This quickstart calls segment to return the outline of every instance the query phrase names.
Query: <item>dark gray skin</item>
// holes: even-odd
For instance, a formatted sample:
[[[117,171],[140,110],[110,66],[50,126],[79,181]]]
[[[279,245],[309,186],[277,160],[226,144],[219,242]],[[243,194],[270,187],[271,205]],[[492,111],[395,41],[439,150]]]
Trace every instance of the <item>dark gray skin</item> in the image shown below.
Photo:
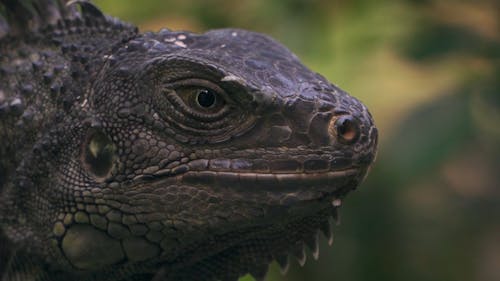
[[[0,251],[2,280],[235,280],[248,273],[263,281],[269,263],[276,259],[286,272],[289,255],[295,256],[302,265],[305,261],[304,244],[317,256],[318,229],[331,241],[330,218],[337,219],[337,210],[344,196],[360,184],[376,155],[377,130],[369,113],[363,104],[300,63],[296,56],[277,42],[261,34],[235,29],[216,30],[201,34],[163,30],[157,33],[138,34],[135,27],[104,16],[92,4],[56,5],[54,1],[27,1],[52,13],[32,14],[27,26],[22,5],[1,0],[6,16],[0,18],[0,188]]]

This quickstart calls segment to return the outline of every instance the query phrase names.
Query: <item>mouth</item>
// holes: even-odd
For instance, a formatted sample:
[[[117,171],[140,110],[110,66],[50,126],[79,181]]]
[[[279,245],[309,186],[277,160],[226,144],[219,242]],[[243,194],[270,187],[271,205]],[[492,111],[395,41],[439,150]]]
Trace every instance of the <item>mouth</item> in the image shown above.
[[[253,191],[257,190],[268,191],[279,191],[281,192],[303,190],[312,188],[318,191],[335,191],[335,187],[339,186],[343,186],[351,179],[356,177],[361,173],[358,168],[343,169],[345,170],[309,173],[278,173],[280,172],[268,173],[238,172],[218,171],[189,171],[183,174],[177,176],[178,180],[183,183],[196,185],[199,184],[222,188],[227,187],[234,189],[248,190],[251,187]]]
[[[367,171],[367,167],[363,165],[356,165],[352,160],[344,158],[331,158],[327,160],[310,159],[302,161],[292,159],[266,160],[219,159],[207,160],[194,160],[170,169],[162,169],[153,174],[136,177],[130,184],[139,184],[147,182],[157,185],[172,184],[214,189],[235,193],[246,194],[251,197],[258,196],[263,193],[281,198],[288,195],[304,200],[336,197],[354,189],[363,178]]]

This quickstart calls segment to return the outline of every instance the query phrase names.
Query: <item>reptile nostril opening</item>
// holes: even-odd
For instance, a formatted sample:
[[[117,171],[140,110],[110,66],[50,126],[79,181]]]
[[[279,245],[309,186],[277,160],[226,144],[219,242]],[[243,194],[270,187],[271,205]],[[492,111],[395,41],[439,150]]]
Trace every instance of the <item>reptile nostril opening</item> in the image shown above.
[[[346,144],[351,144],[358,140],[360,133],[360,127],[358,121],[353,117],[349,115],[338,116],[333,118],[331,122],[330,130],[333,130],[332,135],[336,136],[339,142]]]

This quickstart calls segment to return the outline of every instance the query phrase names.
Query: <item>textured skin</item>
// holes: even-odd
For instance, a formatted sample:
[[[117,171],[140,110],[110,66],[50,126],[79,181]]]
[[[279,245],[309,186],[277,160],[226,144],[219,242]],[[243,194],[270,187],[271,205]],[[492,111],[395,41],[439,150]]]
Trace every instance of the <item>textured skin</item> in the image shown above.
[[[25,280],[235,280],[248,273],[262,281],[271,261],[276,260],[286,270],[289,255],[295,256],[301,264],[305,261],[304,244],[310,247],[317,258],[318,230],[331,239],[329,218],[336,218],[341,199],[362,181],[376,154],[377,131],[365,106],[319,75],[309,70],[286,48],[264,35],[236,29],[215,30],[200,34],[163,30],[157,33],[138,34],[136,28],[103,15],[93,6],[84,2],[66,5],[50,0],[21,2],[2,0],[0,4],[0,115],[0,204],[0,275],[6,281]]]

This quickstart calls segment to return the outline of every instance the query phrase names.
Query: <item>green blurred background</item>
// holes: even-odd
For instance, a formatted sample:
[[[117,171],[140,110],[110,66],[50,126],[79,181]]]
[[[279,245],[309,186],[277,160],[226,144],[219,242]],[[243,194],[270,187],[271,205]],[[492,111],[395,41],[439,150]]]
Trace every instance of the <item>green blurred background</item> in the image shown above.
[[[239,27],[269,34],[289,47],[311,68],[360,99],[370,108],[379,128],[381,137],[378,158],[369,177],[357,191],[348,196],[342,210],[342,224],[335,229],[336,237],[331,249],[323,238],[319,262],[310,258],[303,269],[294,260],[289,274],[283,277],[273,263],[267,281],[391,280],[420,281],[496,281],[500,280],[500,7],[499,0],[471,0],[467,1],[425,0],[390,1],[294,0],[285,1],[253,0],[170,1],[166,0],[100,0],[95,2],[107,13],[139,25],[142,30],[157,30],[164,27],[202,32],[208,29],[226,27]],[[246,276],[240,280],[251,281],[252,277]]]

